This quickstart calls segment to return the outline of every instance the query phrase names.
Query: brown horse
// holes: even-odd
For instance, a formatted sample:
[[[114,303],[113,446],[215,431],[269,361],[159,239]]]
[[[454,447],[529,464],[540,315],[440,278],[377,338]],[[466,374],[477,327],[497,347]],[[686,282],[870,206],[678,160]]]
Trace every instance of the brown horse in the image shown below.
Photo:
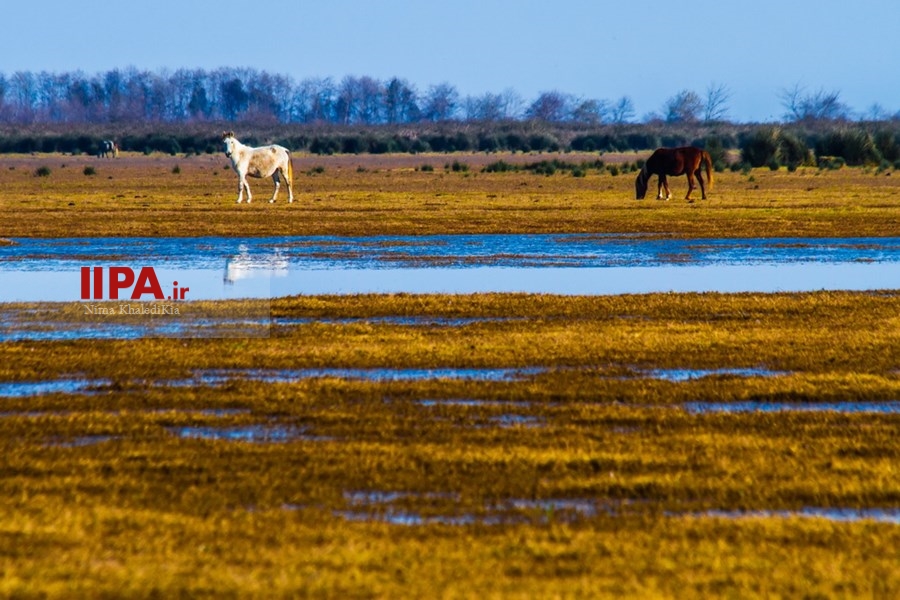
[[[666,193],[665,201],[672,197],[666,179],[667,175],[677,176],[686,175],[688,182],[688,191],[685,199],[690,200],[690,196],[695,187],[694,182],[695,174],[698,179],[702,195],[702,199],[706,199],[706,189],[702,176],[701,165],[705,165],[708,185],[712,190],[713,180],[712,160],[708,152],[694,147],[681,147],[677,148],[658,148],[648,159],[635,180],[636,199],[640,200],[645,198],[650,177],[654,175],[658,175],[658,194],[657,199],[663,199],[662,192],[664,186]]]

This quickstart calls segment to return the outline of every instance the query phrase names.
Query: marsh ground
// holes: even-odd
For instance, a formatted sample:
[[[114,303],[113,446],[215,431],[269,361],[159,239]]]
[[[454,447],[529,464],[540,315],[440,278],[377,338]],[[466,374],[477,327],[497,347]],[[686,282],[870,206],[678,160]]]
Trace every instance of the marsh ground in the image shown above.
[[[883,292],[784,294],[657,294],[605,297],[492,294],[469,296],[322,296],[275,299],[265,307],[276,320],[267,338],[11,341],[0,343],[0,381],[4,383],[75,379],[89,382],[87,390],[4,396],[0,413],[0,595],[11,597],[855,597],[894,598],[899,592],[900,436],[900,306],[894,281]],[[296,182],[300,203],[233,205],[236,183],[221,157],[127,157],[118,161],[44,156],[3,159],[0,236],[354,234],[538,231],[643,232],[682,236],[898,235],[894,177],[861,170],[722,173],[708,202],[631,200],[633,177],[589,172],[586,177],[478,172],[475,157],[299,157]],[[353,369],[520,369],[523,375],[506,379],[297,376],[298,371],[325,367]],[[63,328],[72,307],[6,305],[2,317],[46,321]],[[830,408],[730,413],[689,410],[702,402]],[[251,374],[274,370],[295,375],[262,381]],[[443,169],[453,159],[473,165],[467,173]],[[889,407],[885,412],[834,409],[857,405]],[[268,183],[255,184],[258,201],[267,196]],[[247,307],[221,303],[217,315]],[[381,317],[425,317],[423,322],[386,320]],[[48,177],[33,175],[42,163],[52,170]],[[435,171],[415,170],[432,159]]]
[[[479,154],[443,155],[295,156],[295,203],[288,205],[283,191],[280,202],[270,206],[271,180],[250,180],[255,202],[236,205],[237,178],[222,154],[184,157],[132,155],[113,160],[82,156],[4,156],[0,162],[0,235],[7,237],[269,235],[362,235],[472,233],[642,233],[694,237],[838,237],[895,236],[900,228],[898,182],[891,172],[845,168],[834,172],[804,167],[793,173],[760,169],[747,173],[718,173],[708,201],[685,202],[686,179],[674,180],[672,201],[634,200],[634,173],[611,175],[608,170],[587,169],[585,177],[574,177],[567,171],[548,176],[524,172],[484,173],[483,166],[499,160],[518,165],[556,159],[578,164],[598,159],[598,154]],[[632,163],[645,155],[631,154],[599,157],[609,164]],[[468,166],[468,171],[453,171],[453,162]],[[35,176],[42,166],[50,170],[48,176]],[[94,168],[94,175],[83,174],[87,167]]]

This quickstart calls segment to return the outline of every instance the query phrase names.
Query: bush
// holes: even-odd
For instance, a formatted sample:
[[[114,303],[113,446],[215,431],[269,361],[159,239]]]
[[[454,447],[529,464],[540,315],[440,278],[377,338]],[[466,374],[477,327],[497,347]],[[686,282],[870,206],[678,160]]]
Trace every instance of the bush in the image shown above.
[[[499,173],[516,171],[520,170],[518,166],[510,164],[502,160],[500,160],[495,162],[491,163],[484,167],[483,172],[490,173]]]
[[[766,166],[773,170],[781,166],[786,166],[792,171],[809,160],[809,150],[806,144],[798,137],[792,133],[775,128],[761,128],[756,130],[744,139],[740,144],[742,161],[754,168]]]
[[[85,166],[83,170],[83,174],[86,176],[92,176],[96,175],[96,171],[94,167],[90,166]]]
[[[702,141],[702,146],[710,155],[712,161],[713,167],[716,172],[723,172],[728,165],[727,158],[727,154],[721,139],[717,136],[710,136]]]
[[[49,167],[45,166],[41,166],[36,169],[34,173],[34,177],[46,177],[50,175],[51,171]]]
[[[769,164],[772,159],[776,157],[778,151],[777,130],[770,128],[760,128],[751,133],[740,145],[742,162],[748,163],[751,167],[756,168]]]
[[[333,138],[316,136],[312,141],[309,148],[310,152],[314,154],[325,155],[333,155],[341,149],[341,145],[339,141]]]
[[[787,167],[789,171],[794,171],[801,165],[809,162],[809,150],[806,144],[796,136],[788,132],[781,132],[779,135],[779,161]]]
[[[897,135],[891,131],[881,130],[874,135],[873,141],[877,150],[883,159],[892,163],[900,159],[900,145],[898,142]]]
[[[819,156],[817,159],[817,165],[819,169],[836,170],[840,169],[845,165],[845,161],[842,157],[826,156]]]
[[[860,165],[872,163],[879,164],[882,158],[871,135],[863,130],[858,129],[830,132],[815,143],[816,155],[821,156],[828,156],[841,157],[849,165]]]

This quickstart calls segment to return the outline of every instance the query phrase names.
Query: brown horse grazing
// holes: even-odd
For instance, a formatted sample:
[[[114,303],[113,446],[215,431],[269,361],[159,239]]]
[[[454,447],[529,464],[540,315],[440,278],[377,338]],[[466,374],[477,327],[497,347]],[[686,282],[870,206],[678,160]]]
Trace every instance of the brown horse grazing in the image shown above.
[[[677,176],[686,175],[688,182],[688,191],[685,199],[690,200],[690,196],[695,187],[694,182],[694,175],[698,179],[702,195],[702,199],[706,199],[706,188],[702,177],[701,164],[706,166],[708,187],[712,190],[713,180],[712,160],[708,152],[694,147],[681,147],[677,148],[658,148],[648,159],[635,180],[636,199],[640,200],[645,198],[650,177],[654,175],[658,175],[658,194],[657,199],[663,199],[662,190],[664,186],[666,193],[665,201],[672,197],[666,179],[667,175]]]

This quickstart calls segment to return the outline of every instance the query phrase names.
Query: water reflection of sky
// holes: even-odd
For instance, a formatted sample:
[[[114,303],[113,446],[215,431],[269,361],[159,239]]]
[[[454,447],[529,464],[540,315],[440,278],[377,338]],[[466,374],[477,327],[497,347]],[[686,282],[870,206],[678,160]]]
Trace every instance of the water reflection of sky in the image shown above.
[[[299,294],[526,292],[568,294],[611,294],[664,292],[752,292],[893,289],[900,288],[900,238],[683,240],[655,239],[639,236],[591,235],[466,235],[351,238],[321,237],[241,238],[155,238],[14,239],[13,244],[0,246],[0,301],[80,301],[80,266],[153,266],[164,291],[175,281],[190,288],[186,299],[263,298]]]

